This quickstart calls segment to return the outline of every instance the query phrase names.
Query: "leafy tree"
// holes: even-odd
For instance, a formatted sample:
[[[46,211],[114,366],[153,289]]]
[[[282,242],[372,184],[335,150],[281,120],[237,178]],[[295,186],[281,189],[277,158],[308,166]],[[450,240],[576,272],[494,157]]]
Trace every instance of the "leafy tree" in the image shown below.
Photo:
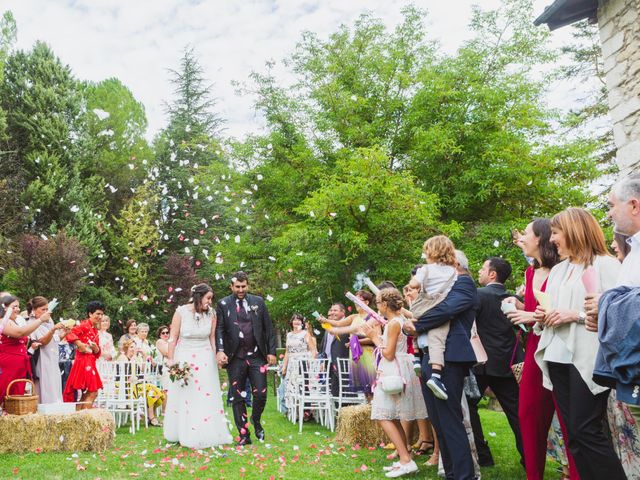
[[[425,190],[437,193],[441,201],[445,218],[471,222],[504,220],[554,212],[566,203],[581,205],[589,198],[585,186],[594,173],[593,144],[583,140],[573,141],[551,137],[557,116],[544,105],[545,80],[534,81],[533,68],[553,58],[546,44],[547,32],[532,26],[530,1],[509,0],[501,10],[484,12],[477,9],[471,24],[476,36],[461,48],[457,55],[424,67],[411,108],[411,128],[413,139],[408,165],[421,180]]]
[[[81,103],[76,82],[67,66],[62,65],[47,45],[38,41],[30,52],[18,51],[8,56],[4,71],[4,78],[0,86],[0,106],[7,114],[8,150],[15,151],[20,167],[17,173],[18,184],[27,185],[21,200],[29,209],[29,215],[36,229],[44,230],[55,220],[59,222],[68,216],[64,204],[57,202],[69,188],[72,166],[73,138],[77,136],[76,125]]]
[[[196,181],[206,170],[209,165],[216,164],[216,168],[223,164],[221,143],[215,136],[221,124],[220,118],[212,111],[215,103],[211,98],[211,86],[206,84],[202,68],[197,62],[193,49],[184,50],[180,71],[171,71],[175,97],[172,103],[167,105],[169,120],[167,128],[160,133],[155,142],[156,156],[152,178],[157,187],[159,197],[161,201],[160,208],[167,244],[173,248],[179,248],[177,239],[180,232],[187,233],[183,220],[189,216],[189,208],[198,198]],[[212,210],[216,209],[217,202],[211,206]],[[186,235],[191,237],[191,231]]]
[[[11,49],[17,38],[17,26],[11,11],[5,11],[0,20],[0,81],[2,81],[5,61]],[[6,122],[6,113],[0,108],[0,140],[6,140],[5,136]],[[5,155],[9,152],[0,152],[0,155]]]
[[[192,264],[190,257],[176,254],[171,254],[167,259],[164,268],[163,285],[168,293],[166,301],[168,304],[172,304],[176,306],[186,303],[191,295],[191,287],[201,282]]]
[[[6,132],[7,125],[6,118],[6,112],[0,104],[0,163],[2,167],[2,173],[0,177],[0,203],[3,207],[0,212],[0,235],[11,235],[17,233],[24,220],[24,211],[19,200],[20,193],[24,188],[24,182],[19,173],[19,162],[15,151],[10,148],[8,144],[9,137]],[[3,80],[4,64],[16,39],[17,30],[15,21],[10,11],[5,11],[0,21],[0,84]]]
[[[252,205],[240,188],[240,174],[236,174],[225,159],[225,149],[219,136],[222,121],[214,111],[215,104],[211,92],[212,88],[206,81],[192,49],[186,49],[181,60],[180,71],[171,71],[175,97],[167,107],[169,119],[168,125],[155,140],[156,157],[149,177],[158,199],[158,213],[160,236],[160,250],[172,254],[170,269],[175,269],[177,255],[181,262],[189,262],[188,267],[210,283],[216,278],[221,280],[230,267],[224,260],[228,257],[226,249],[245,228],[246,212]],[[178,298],[167,290],[163,292],[165,300],[173,302]],[[176,277],[170,277],[170,282],[175,283]],[[180,262],[181,268],[188,268]]]
[[[347,148],[374,147],[379,146],[387,149],[391,167],[400,159],[406,150],[406,138],[403,134],[403,126],[417,76],[422,65],[431,61],[434,55],[434,44],[425,42],[424,37],[423,14],[412,6],[404,9],[404,21],[392,32],[387,31],[381,20],[368,14],[362,15],[351,29],[344,25],[325,42],[312,33],[306,31],[293,56],[293,69],[300,77],[300,85],[307,94],[310,101],[307,108],[313,112],[317,130],[329,134],[334,131],[337,142]]]
[[[443,230],[454,234],[457,230],[456,225],[444,225],[439,222],[438,200],[434,195],[423,192],[416,186],[414,177],[408,172],[397,172],[389,169],[389,156],[379,149],[359,149],[352,153],[347,151],[336,163],[335,169],[321,178],[320,187],[309,195],[296,210],[305,219],[289,225],[273,242],[276,259],[269,270],[261,273],[263,277],[272,279],[270,286],[276,300],[274,310],[284,318],[295,304],[311,309],[317,308],[317,297],[343,300],[344,289],[351,288],[357,273],[366,271],[375,280],[391,279],[401,285],[408,281],[409,268],[420,261],[422,244],[427,237]]]
[[[343,26],[326,40],[306,32],[288,64],[299,79],[292,88],[281,87],[270,72],[252,75],[258,100],[256,106],[266,117],[268,133],[234,145],[233,154],[248,171],[247,185],[256,184],[253,230],[234,253],[247,261],[257,276],[254,286],[274,297],[273,311],[284,314],[302,303],[311,309],[318,298],[342,297],[342,289],[350,287],[356,273],[369,269],[372,276],[387,276],[403,282],[427,235],[445,229],[459,245],[469,249],[473,262],[479,265],[486,254],[501,251],[515,262],[522,260],[519,251],[511,248],[511,228],[522,228],[533,216],[551,214],[569,205],[582,205],[591,198],[587,186],[595,171],[595,143],[579,136],[570,141],[554,133],[560,117],[545,105],[544,96],[551,77],[534,75],[534,69],[557,58],[547,43],[548,33],[533,26],[530,0],[506,0],[496,12],[476,9],[470,26],[475,35],[453,55],[443,55],[424,36],[421,11],[406,8],[404,21],[393,31],[388,31],[380,20],[365,14],[351,27]],[[394,244],[380,247],[390,267],[384,271],[382,256],[367,249],[382,243],[377,235],[326,217],[327,211],[309,202],[336,198],[349,205],[359,193],[354,187],[345,195],[328,188],[326,180],[339,185],[366,163],[373,151],[389,162],[379,168],[390,176],[409,175],[419,193],[429,195],[432,226],[414,237],[409,225],[400,224],[396,236],[409,239],[413,256]],[[351,218],[332,205],[337,219]],[[345,158],[354,160],[349,171],[344,168]],[[307,212],[323,212],[313,221]],[[326,198],[317,193],[330,190]]]
[[[142,187],[123,209],[114,221],[114,235],[115,243],[110,246],[118,266],[115,273],[124,292],[145,302],[154,301],[157,279],[154,275],[156,267],[156,258],[160,237],[156,223],[156,207],[157,199],[150,194],[148,187]]]
[[[144,181],[153,160],[153,154],[144,137],[147,126],[147,121],[143,104],[135,99],[131,91],[117,79],[111,78],[100,82],[85,84],[82,90],[82,94],[86,103],[86,110],[83,116],[81,152],[79,156],[82,177],[97,176],[102,178],[102,184],[99,188],[109,196],[109,212],[114,215],[132,195],[134,190]]]

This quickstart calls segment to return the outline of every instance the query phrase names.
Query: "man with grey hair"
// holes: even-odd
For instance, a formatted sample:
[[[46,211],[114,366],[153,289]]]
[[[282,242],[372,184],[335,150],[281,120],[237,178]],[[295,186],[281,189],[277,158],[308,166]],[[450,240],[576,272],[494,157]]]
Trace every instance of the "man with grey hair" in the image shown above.
[[[624,259],[617,280],[617,286],[640,287],[640,175],[636,174],[624,178],[616,183],[612,188],[607,201],[609,207],[608,216],[613,221],[614,231],[628,237],[627,242],[630,246],[630,250]],[[585,310],[587,317],[585,325],[588,331],[598,332],[598,301],[601,294],[587,294],[585,304]]]
[[[608,199],[609,210],[608,215],[613,221],[615,231],[629,237],[627,241],[632,248],[624,260],[618,279],[618,285],[635,286],[640,286],[640,175],[636,174],[623,179],[614,185]]]
[[[610,375],[599,358],[604,358],[604,352],[608,351],[609,358],[618,363],[626,363],[632,366],[626,369],[624,382],[617,381],[616,388],[617,399],[625,402],[633,415],[640,421],[640,403],[638,398],[640,391],[640,379],[638,375],[637,360],[640,355],[640,321],[632,318],[617,318],[614,324],[609,323],[598,328],[598,304],[601,294],[586,295],[585,310],[588,316],[584,324],[587,330],[599,332],[601,347],[594,372],[594,379],[599,375],[602,379]],[[624,305],[628,298],[624,294],[624,287],[635,288],[640,286],[640,175],[636,174],[621,179],[613,187],[608,198],[608,216],[613,222],[615,231],[628,237],[626,241],[631,249],[624,259],[618,276],[617,287],[605,294],[603,305],[606,311],[606,305],[611,304],[611,297],[619,304]],[[625,339],[619,344],[610,340],[614,337]],[[612,355],[610,343],[615,344],[616,355]],[[607,317],[601,315],[602,322]],[[622,331],[616,332],[616,326]],[[630,293],[633,298],[633,289]],[[607,373],[603,377],[602,372]]]
[[[460,275],[470,275],[469,267],[469,263],[468,259],[466,255],[462,250],[456,249],[455,253],[457,265],[456,266],[457,273]]]

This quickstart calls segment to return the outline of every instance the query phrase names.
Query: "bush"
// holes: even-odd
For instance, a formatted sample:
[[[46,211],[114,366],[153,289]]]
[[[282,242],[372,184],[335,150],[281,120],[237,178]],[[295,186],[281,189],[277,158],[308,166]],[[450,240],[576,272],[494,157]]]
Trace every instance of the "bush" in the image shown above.
[[[41,295],[51,299],[55,297],[60,301],[60,305],[56,313],[62,316],[72,316],[77,314],[75,301],[84,284],[88,264],[86,250],[76,238],[67,236],[63,231],[50,238],[37,237],[33,235],[23,235],[16,241],[16,252],[13,258],[15,272],[8,276],[12,285],[8,285],[18,297],[26,301],[36,295]]]

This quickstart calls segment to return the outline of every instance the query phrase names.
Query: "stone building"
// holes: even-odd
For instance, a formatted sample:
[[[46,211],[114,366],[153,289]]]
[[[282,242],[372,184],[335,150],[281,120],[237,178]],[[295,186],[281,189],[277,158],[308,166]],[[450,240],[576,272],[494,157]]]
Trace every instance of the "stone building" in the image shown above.
[[[545,23],[552,30],[585,19],[598,23],[600,32],[611,119],[613,123],[614,139],[617,149],[617,164],[623,174],[640,170],[640,0],[555,0],[535,21],[536,26]]]

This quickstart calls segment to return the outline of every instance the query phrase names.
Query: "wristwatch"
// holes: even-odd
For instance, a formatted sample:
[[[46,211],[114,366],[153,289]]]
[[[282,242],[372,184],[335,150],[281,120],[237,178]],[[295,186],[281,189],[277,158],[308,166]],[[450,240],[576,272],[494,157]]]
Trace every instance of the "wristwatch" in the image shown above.
[[[583,325],[584,325],[587,318],[587,316],[585,312],[581,311],[578,314],[578,319],[577,323]]]

